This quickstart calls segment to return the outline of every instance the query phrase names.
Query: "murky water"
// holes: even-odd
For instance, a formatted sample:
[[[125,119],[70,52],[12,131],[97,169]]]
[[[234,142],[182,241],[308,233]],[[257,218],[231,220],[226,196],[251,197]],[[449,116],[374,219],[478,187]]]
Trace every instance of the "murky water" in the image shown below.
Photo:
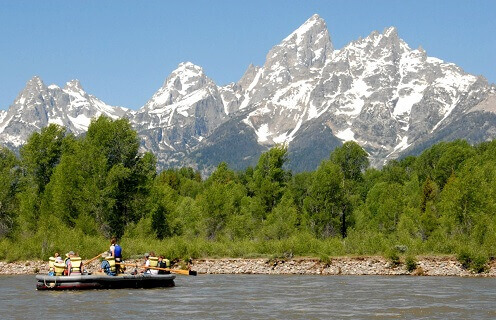
[[[0,276],[0,319],[150,319],[154,318],[185,319],[376,319],[496,319],[496,278],[418,277],[343,276],[214,275],[183,276],[176,277],[176,287],[155,289],[133,289],[51,292],[35,290],[35,276]]]

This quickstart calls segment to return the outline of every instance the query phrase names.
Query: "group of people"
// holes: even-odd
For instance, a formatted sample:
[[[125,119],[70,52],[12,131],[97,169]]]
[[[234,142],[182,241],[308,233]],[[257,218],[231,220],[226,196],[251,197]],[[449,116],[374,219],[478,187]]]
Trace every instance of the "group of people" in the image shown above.
[[[167,270],[163,270],[163,269],[170,268],[170,263],[168,259],[163,259],[165,258],[161,255],[157,257],[153,251],[149,253],[145,253],[144,257],[145,261],[143,270],[144,269],[143,273],[156,274],[167,274],[171,272]]]
[[[66,254],[66,259],[62,261],[62,257],[56,252],[53,257],[50,258],[50,266],[49,275],[69,275],[80,275],[83,271],[83,264],[81,259],[78,254],[71,251]],[[115,237],[111,239],[109,251],[101,254],[103,259],[100,265],[100,272],[104,272],[108,275],[116,275],[124,270],[124,266],[122,256],[122,247],[117,242]],[[166,269],[170,268],[170,261],[162,256],[156,256],[154,252],[144,254],[144,264],[141,268],[141,273],[148,274],[167,274],[171,272]],[[134,273],[138,272],[136,269]]]
[[[68,275],[66,276],[75,275],[80,275],[83,271],[83,264],[81,259],[78,254],[73,251],[69,251],[65,256],[67,257],[63,260],[59,253],[55,251],[54,257],[50,257],[49,270],[49,275]]]
[[[124,264],[122,258],[122,250],[121,246],[117,242],[115,237],[111,239],[110,247],[108,252],[109,254],[102,262],[100,270],[102,272],[104,272],[109,275],[115,275],[120,272],[124,271]],[[139,273],[150,274],[168,274],[171,272],[163,269],[170,268],[170,262],[162,256],[157,257],[153,251],[149,253],[145,253],[144,258],[144,263],[141,267]],[[137,274],[139,270],[136,270],[132,273]]]

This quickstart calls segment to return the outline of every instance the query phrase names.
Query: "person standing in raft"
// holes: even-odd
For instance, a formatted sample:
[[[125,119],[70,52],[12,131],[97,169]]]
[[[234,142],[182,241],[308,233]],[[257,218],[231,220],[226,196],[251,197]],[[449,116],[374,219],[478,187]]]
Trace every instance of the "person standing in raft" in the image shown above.
[[[120,264],[118,264],[122,262],[122,248],[117,242],[116,238],[114,237],[113,237],[110,242],[111,243],[110,248],[110,253],[113,258],[114,256],[115,261],[117,264],[117,270],[120,270],[121,268]]]

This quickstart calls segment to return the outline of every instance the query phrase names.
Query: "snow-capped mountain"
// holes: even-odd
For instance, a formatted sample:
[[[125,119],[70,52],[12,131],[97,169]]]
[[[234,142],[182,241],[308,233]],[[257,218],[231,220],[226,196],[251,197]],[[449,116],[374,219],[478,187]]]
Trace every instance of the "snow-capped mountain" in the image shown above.
[[[39,77],[33,77],[25,86],[9,109],[0,116],[0,140],[2,144],[17,148],[24,143],[32,132],[37,131],[51,123],[59,124],[75,134],[79,134],[86,131],[90,123],[91,119],[103,114],[115,119],[125,116],[129,110],[123,108],[110,106],[93,96],[85,92],[78,80],[69,81],[63,89],[55,85],[46,86]]]
[[[425,145],[426,139],[432,143],[438,141],[437,133],[458,119],[475,110],[486,119],[491,119],[491,115],[476,106],[484,101],[488,105],[493,105],[496,89],[483,78],[468,74],[455,65],[436,58],[428,57],[423,49],[412,49],[399,37],[395,28],[388,28],[382,33],[374,31],[368,37],[352,42],[340,50],[334,50],[325,23],[318,15],[314,15],[269,52],[264,67],[250,66],[240,82],[223,88],[223,95],[238,98],[229,100],[230,106],[237,106],[238,114],[245,113],[241,121],[254,131],[259,145],[270,146],[276,143],[289,144],[290,156],[296,170],[312,169],[340,143],[351,140],[356,141],[370,153],[372,163],[377,166],[412,150],[419,144]],[[207,149],[223,148],[233,143],[233,138],[219,132],[213,134],[216,142],[207,145]],[[489,121],[485,133],[479,132],[473,142],[494,138],[494,122]],[[205,159],[205,165],[212,165],[221,159]],[[229,124],[240,120],[236,117],[218,130],[229,128]],[[216,135],[227,136],[221,142]],[[252,156],[247,149],[245,156]]]
[[[80,133],[86,129],[91,118],[103,113],[113,118],[127,116],[142,139],[142,148],[156,153],[161,167],[190,165],[207,172],[223,160],[236,170],[255,164],[261,152],[276,144],[283,143],[289,146],[290,167],[295,170],[312,170],[337,146],[346,141],[355,140],[367,150],[374,165],[381,166],[388,160],[407,154],[414,154],[439,141],[464,138],[474,143],[496,138],[496,87],[487,83],[486,79],[468,74],[455,65],[427,55],[423,48],[413,49],[399,37],[396,28],[388,28],[381,33],[375,31],[365,38],[356,40],[338,50],[334,49],[324,20],[314,15],[269,51],[263,66],[250,65],[239,82],[219,87],[204,72],[201,67],[188,62],[180,64],[164,82],[162,86],[144,106],[136,111],[113,107],[84,92],[78,81],[70,81],[63,90],[55,85],[46,87],[39,78],[32,78],[7,112],[0,112],[0,142],[12,146],[18,146],[24,142],[30,133],[52,122],[66,126],[71,132]]]
[[[188,62],[180,64],[165,81],[163,85],[145,105],[136,113],[132,119],[133,124],[142,139],[142,144],[146,150],[153,151],[157,156],[160,164],[165,165],[180,164],[178,158],[183,156],[210,134],[222,123],[226,121],[227,115],[218,86],[205,75],[201,67]]]

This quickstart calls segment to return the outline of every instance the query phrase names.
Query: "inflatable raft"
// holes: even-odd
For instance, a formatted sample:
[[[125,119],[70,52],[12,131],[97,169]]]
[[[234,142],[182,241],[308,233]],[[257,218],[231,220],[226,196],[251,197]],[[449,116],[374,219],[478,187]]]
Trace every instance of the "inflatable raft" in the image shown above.
[[[145,288],[168,287],[174,286],[175,275],[169,274],[161,274],[157,275],[147,274],[139,274],[135,275],[127,274],[120,274],[116,276],[109,276],[105,274],[84,274],[82,275],[60,276],[36,275],[37,282],[36,286],[37,290],[73,290],[96,289],[108,289],[131,288]]]

